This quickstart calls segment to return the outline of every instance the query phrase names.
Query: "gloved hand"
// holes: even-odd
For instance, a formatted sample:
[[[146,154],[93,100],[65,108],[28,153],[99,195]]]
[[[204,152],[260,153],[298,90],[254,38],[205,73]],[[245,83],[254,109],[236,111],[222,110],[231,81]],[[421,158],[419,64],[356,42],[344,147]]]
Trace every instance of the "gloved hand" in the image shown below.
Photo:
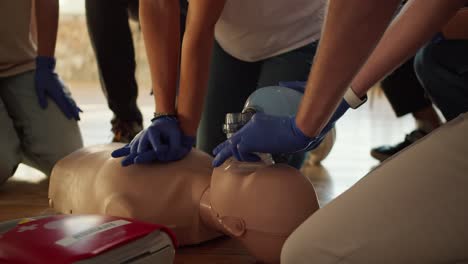
[[[123,147],[112,152],[112,157],[116,158],[126,156],[126,158],[122,160],[122,165],[127,166],[136,163],[150,163],[156,161],[161,161],[166,162],[179,160],[185,157],[191,149],[195,141],[194,137],[184,135],[180,128],[176,117],[168,116],[164,116],[153,120],[151,125],[146,129],[140,132],[130,143]]]
[[[295,117],[282,117],[274,116],[258,113],[242,128],[229,139],[219,145],[214,149],[213,154],[217,156],[213,161],[213,166],[218,167],[227,159],[233,155],[238,161],[258,161],[259,157],[253,153],[255,152],[275,154],[292,153],[303,151],[309,151],[315,149],[321,142],[325,136],[333,127],[335,123],[349,108],[348,104],[344,99],[342,101],[329,121],[322,131],[315,137],[308,137],[298,128],[295,122]]]
[[[74,118],[76,120],[80,120],[79,113],[82,112],[71,97],[70,93],[58,76],[54,71],[55,67],[55,59],[51,57],[38,56],[36,59],[36,63],[35,84],[37,96],[38,96],[39,104],[43,109],[47,108],[47,96],[51,98],[57,105],[68,119]]]

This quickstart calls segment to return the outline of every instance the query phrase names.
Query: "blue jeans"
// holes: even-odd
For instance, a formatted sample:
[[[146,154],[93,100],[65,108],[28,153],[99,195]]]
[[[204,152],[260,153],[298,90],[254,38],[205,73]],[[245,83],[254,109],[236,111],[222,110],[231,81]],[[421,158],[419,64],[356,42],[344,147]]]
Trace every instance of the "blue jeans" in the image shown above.
[[[468,112],[468,40],[444,40],[438,43],[429,43],[417,53],[415,60],[415,71],[421,83],[432,100],[438,107],[448,121],[453,119],[462,113]]]

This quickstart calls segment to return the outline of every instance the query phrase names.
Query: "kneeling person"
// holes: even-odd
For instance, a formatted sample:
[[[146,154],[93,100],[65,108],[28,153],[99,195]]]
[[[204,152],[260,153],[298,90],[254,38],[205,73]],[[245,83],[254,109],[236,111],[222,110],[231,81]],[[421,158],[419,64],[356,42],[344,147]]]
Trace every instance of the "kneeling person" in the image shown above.
[[[54,52],[58,22],[58,2],[37,0],[35,9],[32,0],[0,1],[0,68],[0,142],[0,146],[3,152],[0,161],[0,184],[4,183],[8,178],[12,176],[20,163],[29,165],[49,175],[54,164],[61,158],[82,146],[82,139],[77,122],[80,111],[54,70],[55,66]],[[33,36],[36,31],[38,36],[37,47]],[[37,13],[37,24],[34,18],[33,13]]]

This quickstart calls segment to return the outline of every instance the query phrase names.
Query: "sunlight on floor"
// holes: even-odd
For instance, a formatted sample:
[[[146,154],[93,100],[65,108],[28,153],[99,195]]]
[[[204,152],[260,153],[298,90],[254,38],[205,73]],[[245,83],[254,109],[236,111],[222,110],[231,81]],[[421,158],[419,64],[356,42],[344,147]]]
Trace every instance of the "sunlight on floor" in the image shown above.
[[[19,181],[34,183],[38,183],[43,180],[47,178],[46,177],[42,172],[26,165],[22,164],[20,164],[14,176],[14,180]]]

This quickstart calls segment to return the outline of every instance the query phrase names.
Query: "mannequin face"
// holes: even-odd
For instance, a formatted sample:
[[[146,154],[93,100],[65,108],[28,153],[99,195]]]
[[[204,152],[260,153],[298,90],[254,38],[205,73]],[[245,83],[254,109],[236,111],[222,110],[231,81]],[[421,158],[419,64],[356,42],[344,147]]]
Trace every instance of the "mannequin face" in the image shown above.
[[[220,167],[214,170],[212,178],[210,192],[213,217],[223,226],[224,232],[241,240],[248,250],[259,260],[270,263],[279,263],[281,248],[287,237],[306,219],[319,208],[318,203],[314,189],[310,182],[298,170],[283,164],[268,165],[264,163],[243,163],[230,159]]]

